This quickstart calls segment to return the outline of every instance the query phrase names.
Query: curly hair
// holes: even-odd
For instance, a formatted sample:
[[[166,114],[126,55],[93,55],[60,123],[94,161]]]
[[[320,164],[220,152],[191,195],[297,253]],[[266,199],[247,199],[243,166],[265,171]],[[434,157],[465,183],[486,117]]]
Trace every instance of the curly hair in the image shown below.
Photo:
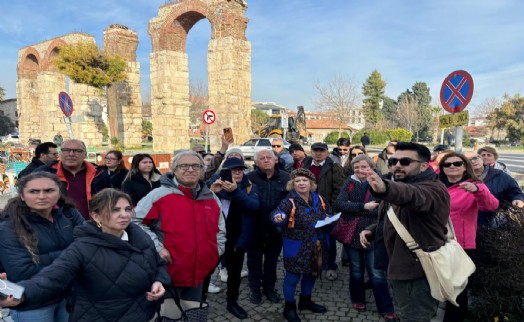
[[[31,210],[26,203],[22,200],[22,196],[19,195],[9,200],[4,210],[4,214],[9,216],[7,220],[11,220],[15,234],[18,236],[19,240],[29,253],[31,256],[34,263],[39,265],[38,240],[35,231],[28,220]],[[61,183],[58,177],[54,174],[46,172],[33,172],[19,179],[16,184],[18,190],[21,194],[29,182],[38,179],[44,178],[49,179],[56,183],[58,189],[60,190]],[[60,196],[57,205],[65,208],[75,208],[74,204],[60,193]]]

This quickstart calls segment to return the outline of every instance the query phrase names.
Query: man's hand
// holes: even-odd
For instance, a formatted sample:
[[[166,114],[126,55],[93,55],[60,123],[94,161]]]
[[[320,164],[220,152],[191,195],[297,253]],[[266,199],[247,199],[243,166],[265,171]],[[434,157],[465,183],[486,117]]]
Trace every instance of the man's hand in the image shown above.
[[[372,231],[368,230],[363,230],[359,235],[361,245],[365,250],[370,244],[367,237],[369,236],[370,238],[373,233]]]
[[[221,191],[223,187],[222,188],[223,182],[219,177],[212,185],[211,184],[210,190],[214,192],[215,194]]]
[[[376,201],[372,201],[364,204],[364,209],[368,210],[372,210],[376,209],[379,205],[380,204]]]
[[[385,183],[379,175],[374,171],[370,169],[367,174],[367,180],[373,190],[374,191],[378,193],[382,193],[386,191],[386,185]]]
[[[165,291],[163,284],[157,281],[152,284],[150,292],[146,292],[146,299],[149,301],[155,301],[159,299],[164,295]]]
[[[513,200],[512,203],[513,206],[519,208],[523,208],[524,206],[524,201],[520,200]]]
[[[233,181],[234,182],[224,181],[222,183],[222,188],[229,193],[230,193],[236,189],[237,187],[237,183]]]
[[[164,248],[159,252],[159,256],[168,263],[170,264],[172,263],[172,259],[170,254],[168,250]]]

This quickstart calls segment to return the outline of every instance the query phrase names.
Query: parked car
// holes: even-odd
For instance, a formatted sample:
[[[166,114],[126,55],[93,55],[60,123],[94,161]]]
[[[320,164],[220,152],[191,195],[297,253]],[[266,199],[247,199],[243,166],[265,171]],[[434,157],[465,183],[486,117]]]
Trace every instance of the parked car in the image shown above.
[[[272,150],[271,142],[274,138],[253,138],[239,146],[232,146],[238,148],[242,151],[245,159],[252,159],[257,151],[264,150]],[[284,147],[289,148],[290,143],[284,140]]]
[[[5,136],[4,136],[0,138],[2,143],[15,143],[15,144],[19,143],[19,137],[18,135],[10,134]]]

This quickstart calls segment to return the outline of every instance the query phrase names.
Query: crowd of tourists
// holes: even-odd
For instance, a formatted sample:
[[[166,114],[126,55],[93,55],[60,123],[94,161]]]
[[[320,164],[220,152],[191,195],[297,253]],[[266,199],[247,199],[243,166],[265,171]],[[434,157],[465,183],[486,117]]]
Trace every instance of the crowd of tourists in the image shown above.
[[[25,288],[22,298],[0,297],[0,306],[10,307],[13,321],[150,321],[156,315],[174,319],[185,314],[186,308],[181,303],[197,303],[189,310],[206,310],[208,292],[217,292],[221,289],[209,282],[218,266],[221,280],[227,282],[226,309],[238,319],[247,319],[251,314],[238,303],[242,278],[247,274],[250,302],[258,306],[264,299],[282,307],[286,321],[301,321],[299,310],[306,310],[318,314],[328,312],[326,306],[315,300],[315,281],[322,276],[335,283],[339,280],[337,254],[349,268],[350,308],[360,312],[367,309],[366,288],[371,287],[379,315],[386,321],[430,321],[436,313],[438,301],[432,297],[427,277],[418,259],[398,234],[387,213],[390,208],[424,251],[438,250],[447,240],[447,223],[451,219],[458,243],[475,259],[477,226],[496,228],[496,211],[504,204],[524,208],[524,195],[506,166],[498,161],[497,151],[489,146],[461,154],[439,145],[431,152],[426,146],[415,143],[392,141],[373,158],[365,150],[371,141],[366,137],[357,145],[342,137],[332,151],[322,142],[312,143],[310,157],[297,142],[286,149],[281,139],[273,139],[271,149],[255,153],[253,169],[247,165],[241,152],[223,138],[220,150],[211,155],[201,147],[175,151],[170,170],[163,174],[158,171],[150,154],[134,154],[130,169],[125,168],[122,153],[116,150],[105,153],[105,165],[98,166],[86,161],[86,146],[80,139],[40,143],[31,162],[17,179],[18,196],[11,199],[0,214],[0,277]],[[463,321],[468,311],[468,288],[457,297],[458,306],[447,302],[444,321]],[[277,289],[277,266],[281,255],[285,272],[282,290]],[[297,304],[296,288],[301,283]]]

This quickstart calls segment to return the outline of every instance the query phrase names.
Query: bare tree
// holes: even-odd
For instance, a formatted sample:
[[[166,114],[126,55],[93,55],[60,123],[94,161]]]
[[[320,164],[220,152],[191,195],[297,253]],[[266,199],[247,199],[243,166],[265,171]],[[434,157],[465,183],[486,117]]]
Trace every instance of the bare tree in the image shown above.
[[[200,123],[201,118],[204,111],[209,108],[209,100],[207,88],[202,82],[191,82],[189,90],[189,97],[191,105],[190,106],[190,124],[195,125],[201,124]]]
[[[491,98],[487,98],[478,105],[473,109],[473,115],[477,117],[485,117],[490,114],[490,113],[496,109],[500,108],[502,105],[502,101],[499,99],[495,97],[489,97]]]
[[[338,76],[334,76],[327,84],[323,85],[317,81],[314,85],[317,92],[317,97],[315,101],[317,108],[326,112],[333,113],[339,123],[339,137],[342,131],[341,124],[346,124],[350,125],[350,121],[355,111],[361,103],[360,85],[355,82],[355,81]]]
[[[409,95],[402,95],[397,106],[397,114],[399,126],[403,128],[407,129],[412,132],[417,132],[418,128],[419,119],[418,106],[416,98]]]

